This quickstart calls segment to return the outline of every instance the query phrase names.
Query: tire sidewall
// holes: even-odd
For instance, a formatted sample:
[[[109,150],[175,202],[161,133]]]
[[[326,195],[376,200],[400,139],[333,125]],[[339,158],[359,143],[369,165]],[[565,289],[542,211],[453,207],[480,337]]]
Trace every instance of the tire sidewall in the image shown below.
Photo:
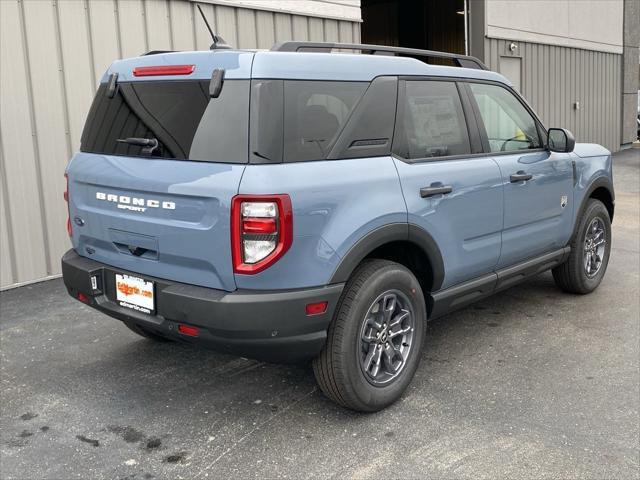
[[[608,212],[603,204],[596,200],[592,200],[588,204],[582,217],[581,221],[574,244],[576,253],[575,264],[576,272],[577,276],[580,280],[582,290],[588,292],[592,291],[599,286],[606,272],[610,255],[612,243],[611,226],[610,218]],[[587,230],[591,223],[595,218],[599,218],[602,222],[605,228],[606,242],[604,255],[600,269],[596,275],[592,277],[588,277],[584,267],[585,235]]]
[[[413,377],[418,366],[426,331],[426,311],[424,299],[419,283],[411,272],[403,266],[393,264],[384,267],[368,278],[358,292],[348,314],[350,318],[345,327],[342,349],[345,354],[346,363],[345,370],[347,383],[355,396],[361,403],[364,410],[376,411],[381,409],[397,400],[407,388]],[[399,376],[387,385],[381,386],[375,386],[368,381],[360,366],[360,336],[361,328],[369,309],[378,296],[387,290],[397,290],[406,295],[411,304],[414,317],[414,338],[407,362]]]

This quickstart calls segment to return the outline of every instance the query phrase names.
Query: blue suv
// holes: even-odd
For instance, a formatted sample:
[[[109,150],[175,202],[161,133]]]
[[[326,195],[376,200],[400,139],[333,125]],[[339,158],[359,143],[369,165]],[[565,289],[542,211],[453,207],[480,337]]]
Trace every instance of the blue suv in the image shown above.
[[[61,258],[64,281],[71,296],[121,321],[137,334],[156,340],[176,340],[209,346],[220,351],[271,361],[313,360],[313,369],[322,391],[339,404],[360,411],[378,411],[398,399],[411,381],[420,359],[428,321],[550,269],[560,289],[581,295],[593,291],[603,279],[609,258],[614,201],[611,153],[599,145],[576,143],[567,129],[547,129],[506,78],[489,70],[476,58],[436,52],[370,45],[287,42],[265,52],[227,49],[193,52],[158,52],[114,62],[104,74],[87,118],[80,149],[67,166],[68,232],[74,247]]]

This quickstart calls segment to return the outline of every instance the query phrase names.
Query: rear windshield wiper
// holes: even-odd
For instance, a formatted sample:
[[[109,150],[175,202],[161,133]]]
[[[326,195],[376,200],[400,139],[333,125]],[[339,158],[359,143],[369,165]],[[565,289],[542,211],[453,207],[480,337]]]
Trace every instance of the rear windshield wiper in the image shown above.
[[[117,139],[117,142],[121,143],[125,143],[131,145],[143,147],[140,153],[151,155],[159,146],[159,141],[155,138],[141,138],[131,137],[124,139]]]

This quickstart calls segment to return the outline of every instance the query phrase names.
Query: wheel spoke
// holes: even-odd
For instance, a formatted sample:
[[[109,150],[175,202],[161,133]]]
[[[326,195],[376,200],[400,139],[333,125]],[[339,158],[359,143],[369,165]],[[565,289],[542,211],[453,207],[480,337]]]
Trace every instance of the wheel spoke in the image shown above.
[[[382,330],[382,324],[377,321],[376,320],[375,318],[371,317],[369,317],[366,322],[367,325],[378,331]]]
[[[389,327],[390,330],[399,325],[401,325],[404,320],[409,317],[410,313],[409,311],[403,309],[394,319],[390,322]]]
[[[400,368],[404,360],[401,354],[393,347],[387,345],[384,350],[384,354],[385,362],[390,372],[393,373],[397,372]],[[394,359],[400,358],[400,361],[394,364]]]
[[[375,378],[380,370],[381,365],[382,349],[377,347],[374,351],[372,358],[372,364],[371,375]]]
[[[378,339],[375,334],[373,330],[372,329],[368,331],[370,332],[365,332],[361,337],[362,341],[369,344],[372,343],[376,342]]]
[[[382,301],[383,309],[383,318],[385,323],[389,324],[392,316],[396,308],[397,298],[395,294],[390,294],[383,297],[383,303]]]

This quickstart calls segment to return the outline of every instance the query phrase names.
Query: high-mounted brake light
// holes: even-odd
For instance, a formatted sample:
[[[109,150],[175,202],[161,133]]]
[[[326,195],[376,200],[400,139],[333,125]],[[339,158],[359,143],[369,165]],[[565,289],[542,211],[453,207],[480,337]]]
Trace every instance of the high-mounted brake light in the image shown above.
[[[169,66],[147,66],[134,68],[133,73],[134,77],[155,76],[191,75],[195,69],[195,65],[171,65]]]
[[[67,232],[70,238],[71,237],[72,237],[73,232],[72,225],[70,218],[69,195],[69,184],[68,175],[65,173],[64,175],[66,183],[66,187],[63,196],[64,199],[67,204],[68,215],[67,222]]]
[[[293,215],[290,197],[286,195],[238,195],[232,199],[231,223],[231,234],[233,265],[235,273],[244,274],[255,274],[264,270],[280,259],[291,246],[293,235]]]

